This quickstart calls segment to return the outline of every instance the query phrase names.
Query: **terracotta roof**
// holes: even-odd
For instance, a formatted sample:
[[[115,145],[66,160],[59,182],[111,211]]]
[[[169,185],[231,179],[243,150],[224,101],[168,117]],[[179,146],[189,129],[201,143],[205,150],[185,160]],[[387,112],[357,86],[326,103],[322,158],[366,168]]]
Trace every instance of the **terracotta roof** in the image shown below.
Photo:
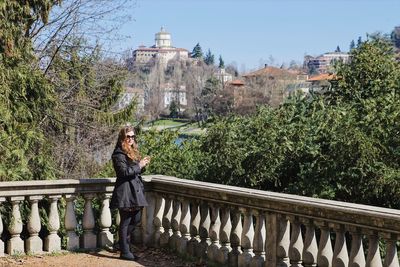
[[[298,74],[298,72],[296,71],[278,68],[276,67],[266,66],[268,67],[265,67],[256,71],[243,75],[245,77],[250,77],[267,75],[274,76],[286,76],[284,75],[294,76]]]
[[[233,80],[227,83],[230,85],[238,86],[242,86],[245,85],[244,82],[238,79],[234,79],[236,80]]]
[[[336,80],[339,78],[335,75],[330,73],[325,73],[321,74],[311,77],[307,80],[308,82],[319,81],[323,81],[328,80],[328,81],[332,80]]]
[[[157,52],[157,51],[159,52],[176,51],[188,51],[187,49],[181,48],[162,48],[146,47],[141,46],[137,49],[133,51],[135,52],[136,51],[149,51],[154,52],[152,51]]]

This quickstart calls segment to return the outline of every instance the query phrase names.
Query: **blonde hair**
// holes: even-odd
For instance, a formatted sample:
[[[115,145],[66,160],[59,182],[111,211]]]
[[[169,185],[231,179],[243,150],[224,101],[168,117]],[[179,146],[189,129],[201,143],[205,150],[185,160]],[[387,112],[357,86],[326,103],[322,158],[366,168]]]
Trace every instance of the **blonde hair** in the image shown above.
[[[121,148],[127,155],[130,159],[138,161],[141,160],[141,157],[136,140],[132,146],[127,143],[126,140],[127,133],[133,131],[136,135],[136,132],[133,126],[125,126],[119,131],[117,146],[121,147]]]

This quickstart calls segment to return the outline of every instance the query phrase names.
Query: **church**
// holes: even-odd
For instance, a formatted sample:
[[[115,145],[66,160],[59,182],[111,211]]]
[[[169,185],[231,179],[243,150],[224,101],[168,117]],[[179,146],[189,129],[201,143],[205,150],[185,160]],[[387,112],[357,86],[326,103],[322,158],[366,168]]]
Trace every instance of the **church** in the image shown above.
[[[187,49],[181,48],[176,48],[172,46],[171,34],[165,31],[165,30],[162,26],[160,32],[155,34],[155,45],[148,47],[141,45],[137,49],[133,51],[133,62],[137,64],[144,64],[148,63],[153,60],[155,60],[160,63],[165,64],[169,62],[167,61],[174,60],[183,61],[189,59],[189,53]]]

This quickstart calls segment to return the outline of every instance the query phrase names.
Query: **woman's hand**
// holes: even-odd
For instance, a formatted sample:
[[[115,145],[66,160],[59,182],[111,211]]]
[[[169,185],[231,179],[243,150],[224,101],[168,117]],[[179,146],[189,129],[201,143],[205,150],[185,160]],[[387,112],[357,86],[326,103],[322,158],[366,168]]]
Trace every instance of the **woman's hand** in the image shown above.
[[[151,157],[147,156],[145,157],[141,160],[140,160],[139,164],[140,168],[144,168],[146,166],[150,163],[150,158]]]

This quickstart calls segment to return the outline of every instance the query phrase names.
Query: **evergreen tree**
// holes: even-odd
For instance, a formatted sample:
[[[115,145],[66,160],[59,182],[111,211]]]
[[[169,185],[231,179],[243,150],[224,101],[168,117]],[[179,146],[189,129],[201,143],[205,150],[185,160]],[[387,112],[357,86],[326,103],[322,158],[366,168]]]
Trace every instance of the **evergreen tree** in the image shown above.
[[[175,100],[172,100],[169,106],[170,115],[168,115],[172,118],[177,118],[179,113],[179,107]]]
[[[397,26],[391,33],[390,37],[392,42],[396,48],[400,49],[400,26]]]
[[[357,42],[357,47],[360,47],[361,43],[362,45],[362,40],[361,36],[359,36]]]
[[[197,43],[193,49],[191,55],[192,58],[203,58],[203,54],[202,49],[199,43]]]
[[[220,69],[225,68],[225,65],[221,55],[219,57],[219,66],[218,66]]]
[[[341,50],[339,46],[337,46],[336,50],[334,51],[338,53],[342,51]]]
[[[211,65],[213,65],[215,60],[214,59],[214,55],[212,54],[210,49],[209,48],[205,56],[204,61],[206,64],[210,66]]]
[[[47,127],[55,127],[51,119],[59,117],[55,112],[57,101],[53,86],[49,82],[38,67],[38,62],[34,55],[31,40],[26,37],[33,23],[46,23],[51,8],[57,1],[40,0],[38,1],[6,1],[0,5],[0,98],[0,180],[18,180],[51,179],[56,177],[56,170],[50,155],[51,144],[47,142],[44,130]]]
[[[354,49],[355,47],[355,42],[353,39],[350,44],[349,49],[350,51]]]

